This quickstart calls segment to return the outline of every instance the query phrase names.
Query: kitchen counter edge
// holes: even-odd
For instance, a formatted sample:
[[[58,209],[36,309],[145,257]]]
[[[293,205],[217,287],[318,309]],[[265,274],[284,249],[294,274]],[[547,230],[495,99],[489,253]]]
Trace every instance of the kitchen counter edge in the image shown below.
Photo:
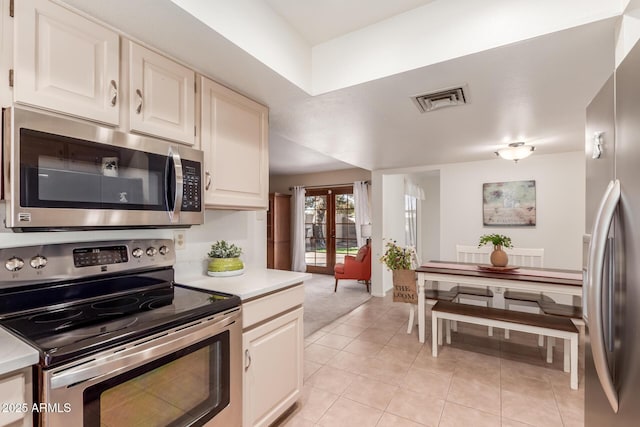
[[[249,269],[241,275],[230,277],[195,277],[185,280],[181,280],[180,283],[192,287],[211,291],[215,291],[238,295],[243,302],[267,294],[271,293],[308,280],[312,277],[309,273],[294,272],[290,271],[267,269]]]
[[[37,350],[27,344],[22,340],[4,329],[0,326],[0,375],[4,375],[30,366],[38,363],[39,359],[39,354]]]

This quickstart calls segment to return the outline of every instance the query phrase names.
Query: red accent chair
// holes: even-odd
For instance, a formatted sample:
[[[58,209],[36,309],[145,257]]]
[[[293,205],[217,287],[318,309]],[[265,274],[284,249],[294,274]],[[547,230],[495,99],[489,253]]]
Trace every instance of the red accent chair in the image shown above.
[[[364,281],[368,292],[370,291],[371,265],[371,249],[369,245],[362,246],[355,257],[349,255],[345,256],[344,263],[336,263],[334,267],[335,283],[334,293],[337,291],[338,280],[345,279]]]

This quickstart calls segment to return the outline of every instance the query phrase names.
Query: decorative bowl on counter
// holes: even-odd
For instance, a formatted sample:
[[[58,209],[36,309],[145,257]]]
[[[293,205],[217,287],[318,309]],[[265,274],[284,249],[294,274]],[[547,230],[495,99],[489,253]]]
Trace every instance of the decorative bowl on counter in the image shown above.
[[[211,247],[211,251],[207,254],[211,258],[208,265],[207,274],[214,277],[226,277],[239,275],[244,272],[244,266],[239,257],[243,250],[234,244],[230,244],[223,240],[215,242]]]

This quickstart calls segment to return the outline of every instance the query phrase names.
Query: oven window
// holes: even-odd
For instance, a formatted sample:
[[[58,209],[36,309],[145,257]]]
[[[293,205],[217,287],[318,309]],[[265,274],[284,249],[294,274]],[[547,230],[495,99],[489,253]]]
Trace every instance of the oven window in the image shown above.
[[[108,427],[131,426],[167,426],[202,425],[229,404],[229,332],[227,331],[205,341],[181,350],[88,388],[84,392],[84,425]]]

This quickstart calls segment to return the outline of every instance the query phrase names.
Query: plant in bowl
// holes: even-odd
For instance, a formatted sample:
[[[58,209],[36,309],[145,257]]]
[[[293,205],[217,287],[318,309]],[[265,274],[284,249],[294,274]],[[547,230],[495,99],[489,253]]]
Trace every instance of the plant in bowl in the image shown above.
[[[498,267],[506,267],[508,263],[508,257],[502,248],[512,248],[513,246],[510,237],[499,234],[488,234],[480,237],[480,239],[478,247],[489,244],[493,245],[494,249],[490,256],[491,265]]]
[[[225,240],[219,240],[212,244],[208,255],[211,259],[208,265],[208,275],[213,276],[233,276],[242,274],[244,271],[244,267],[243,263],[239,258],[242,252],[242,249],[234,244],[227,243]]]

